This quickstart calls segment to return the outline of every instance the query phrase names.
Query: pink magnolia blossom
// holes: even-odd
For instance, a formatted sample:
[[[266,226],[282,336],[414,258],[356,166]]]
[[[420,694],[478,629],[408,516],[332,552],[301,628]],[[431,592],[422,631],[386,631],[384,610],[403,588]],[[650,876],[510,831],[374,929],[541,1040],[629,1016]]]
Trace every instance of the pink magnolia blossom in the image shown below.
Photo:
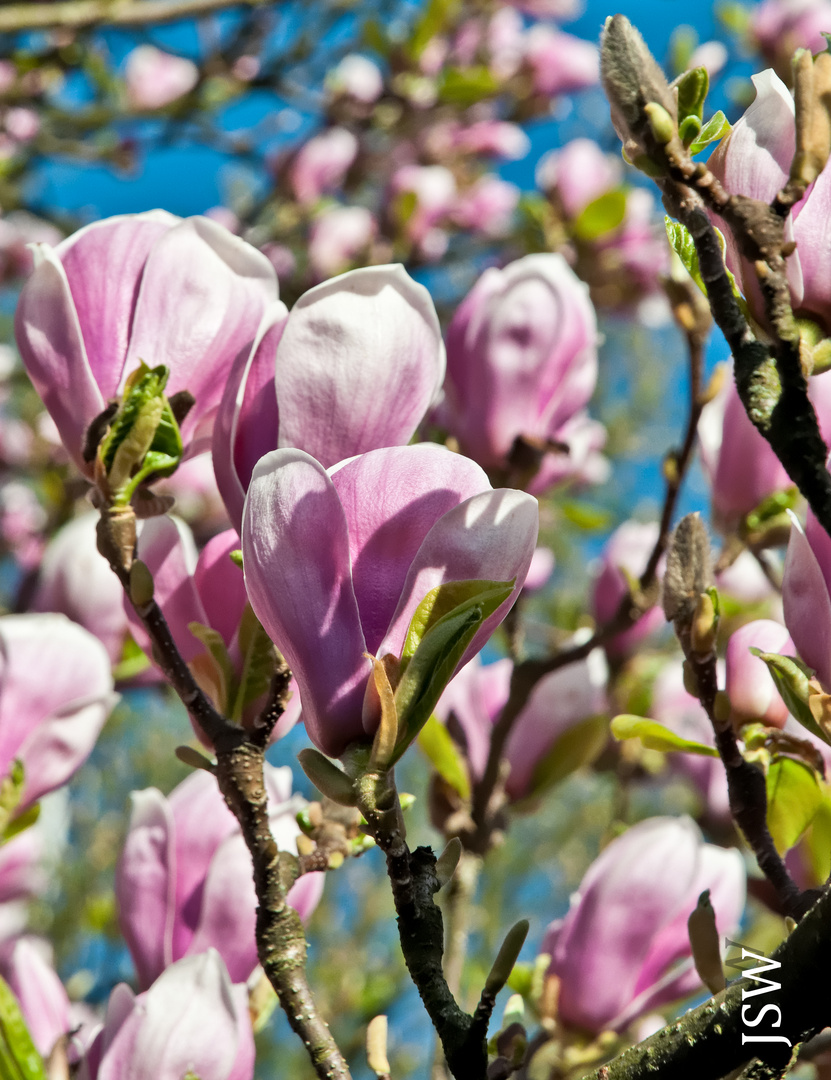
[[[8,775],[15,758],[21,760],[26,774],[18,810],[22,810],[65,783],[88,757],[115,702],[109,656],[101,643],[89,633],[59,614],[8,615],[0,619],[0,777]]]
[[[535,177],[538,187],[547,192],[556,191],[559,202],[568,217],[575,218],[588,204],[607,192],[619,186],[622,180],[622,165],[620,159],[603,152],[594,140],[586,138],[576,138],[560,149],[550,151],[541,158],[537,166]]]
[[[530,149],[530,139],[519,125],[501,120],[481,120],[460,129],[456,132],[454,140],[456,147],[465,153],[480,155],[490,155],[510,160],[522,160]]]
[[[452,216],[457,224],[489,237],[503,236],[510,230],[521,193],[517,186],[488,173],[475,181],[473,185],[459,195]]]
[[[783,729],[789,716],[788,707],[782,699],[764,662],[749,651],[752,646],[766,652],[792,656],[795,654],[795,647],[786,627],[771,620],[764,619],[751,621],[731,634],[726,651],[726,689],[734,719],[740,723],[752,721]]]
[[[581,0],[508,0],[509,5],[532,17],[542,19],[554,19],[566,21],[576,18],[580,15],[583,7]]]
[[[808,48],[814,53],[825,51],[827,44],[822,32],[831,30],[831,4],[826,0],[765,0],[751,11],[753,35],[762,52],[784,78],[788,76],[793,55],[798,48]]]
[[[794,103],[788,89],[771,70],[753,76],[757,97],[710,157],[708,165],[730,193],[739,193],[770,202],[787,180],[795,147]],[[828,332],[831,327],[831,280],[826,272],[827,254],[831,240],[831,174],[824,170],[802,199],[794,207],[786,224],[786,233],[797,243],[796,251],[787,259],[786,268],[793,306],[799,314],[815,320]],[[725,235],[727,264],[739,282],[756,320],[764,327],[766,319],[755,271],[748,261],[740,257],[729,229],[718,219],[717,224]]]
[[[553,573],[555,566],[555,558],[554,553],[549,547],[539,546],[534,551],[528,573],[523,586],[526,593],[539,591],[547,585]]]
[[[515,801],[537,793],[543,782],[537,771],[563,735],[579,722],[605,712],[607,708],[605,690],[608,672],[600,651],[595,651],[586,659],[544,676],[536,685],[528,701],[519,714],[511,731],[503,756],[511,768],[506,781],[506,794]],[[437,716],[446,723],[452,714],[460,726],[466,743],[464,750],[473,779],[479,780],[484,773],[490,750],[492,729],[508,699],[513,663],[507,658],[484,666],[477,657],[461,670],[448,685],[435,710]]]
[[[0,955],[0,972],[16,997],[33,1042],[42,1057],[47,1058],[60,1038],[68,1033],[73,1026],[68,996],[53,967],[50,947],[45,940],[24,936],[9,944]]]
[[[13,139],[20,143],[30,142],[39,132],[41,125],[40,117],[36,111],[23,106],[8,108],[3,116],[3,126],[8,134]]]
[[[250,346],[267,305],[277,299],[278,287],[272,266],[262,254],[208,219],[198,217],[181,220],[161,210],[110,218],[85,227],[53,249],[43,243],[35,248],[36,269],[22,290],[16,313],[15,330],[23,361],[76,464],[89,476],[92,468],[81,456],[87,428],[141,362],[167,365],[171,372],[165,393],[190,390],[197,402],[183,423],[183,440],[196,452],[208,437],[234,357]]]
[[[815,671],[816,676],[826,692],[831,692],[831,598],[828,591],[831,586],[831,539],[809,509],[804,531],[793,514],[791,532],[786,556],[782,588],[785,623],[800,658]]]
[[[577,279],[560,254],[530,255],[499,270],[492,267],[482,276],[456,311],[447,333],[448,366],[447,415],[451,431],[458,438],[463,451],[488,469],[505,468],[516,438],[569,443],[569,436],[594,439],[585,428],[583,410],[594,390],[597,374],[597,331],[595,314],[585,285]],[[568,476],[570,463],[567,454],[559,453],[551,472]],[[540,482],[551,482],[544,458]]]
[[[295,198],[303,205],[314,204],[324,194],[339,188],[357,156],[359,148],[358,139],[350,130],[340,127],[333,127],[313,137],[303,144],[294,157],[289,172],[289,179]]]
[[[246,982],[258,963],[255,929],[257,901],[252,878],[251,860],[235,818],[223,800],[214,777],[203,771],[195,771],[166,798],[155,788],[133,793],[129,830],[116,870],[116,894],[120,925],[134,961],[141,987],[146,988],[177,960],[202,954],[212,947],[219,952],[234,983]],[[271,830],[280,849],[294,851],[299,830],[295,818],[305,801],[291,794],[291,769],[265,765]],[[302,876],[289,892],[289,901],[304,920],[309,917],[321,897],[324,874],[312,873]]]
[[[616,614],[621,602],[629,592],[629,578],[637,580],[644,571],[659,534],[658,523],[623,522],[604,545],[599,569],[592,589],[592,611],[600,626],[610,621]],[[624,655],[666,622],[662,609],[657,604],[646,612],[628,629],[617,635],[606,644],[610,654]]]
[[[105,1021],[81,1063],[77,1080],[181,1080],[189,1072],[204,1080],[253,1080],[255,1051],[245,985],[233,985],[219,954],[213,948],[204,953],[188,957],[164,970],[150,988],[137,996],[122,982],[110,995]]]
[[[541,950],[552,957],[548,971],[560,979],[558,1010],[561,1021],[591,1031],[622,1030],[643,1013],[692,994],[701,985],[690,956],[687,921],[702,891],[709,888],[721,936],[736,929],[744,906],[746,888],[744,864],[740,852],[705,844],[692,819],[663,817],[640,822],[610,843],[588,869],[565,917],[549,925]]]
[[[355,258],[369,247],[377,232],[377,223],[371,211],[365,207],[343,206],[326,210],[316,218],[311,227],[308,249],[309,261],[316,275],[322,279],[341,272],[349,267]]]
[[[31,607],[35,612],[60,612],[93,634],[102,642],[113,665],[120,662],[129,628],[123,602],[123,588],[104,557],[97,550],[96,528],[99,518],[98,512],[90,512],[71,521],[56,534],[45,550]]]
[[[181,656],[190,666],[198,682],[220,711],[245,724],[254,723],[264,703],[264,693],[247,703],[239,696],[246,660],[240,640],[247,607],[247,599],[241,569],[231,561],[230,554],[241,545],[236,530],[229,529],[211,539],[198,556],[190,529],[181,520],[159,515],[142,523],[137,544],[137,554],[151,571],[154,581],[154,597],[161,609]],[[191,629],[196,624],[217,633],[226,651],[229,672],[216,662],[206,643]],[[152,656],[150,639],[126,597],[122,602],[136,642]],[[286,735],[299,717],[297,702],[291,702],[273,731],[273,739]],[[194,724],[197,736],[209,746],[203,732]]]
[[[0,481],[0,539],[5,547],[12,551],[17,562],[26,569],[34,569],[42,556],[45,541],[43,535],[47,522],[46,512],[32,488],[26,484],[14,479]]]
[[[537,508],[535,499],[515,490],[492,490],[483,471],[471,461],[432,443],[371,451],[326,471],[320,463],[300,450],[278,450],[264,457],[255,468],[245,507],[242,540],[246,585],[253,609],[293,671],[299,685],[304,721],[309,737],[326,754],[339,757],[350,743],[372,734],[380,717],[362,709],[370,665],[366,654],[400,656],[412,614],[430,590],[446,582],[472,580],[517,581],[511,596],[481,625],[458,667],[474,656],[509,610],[525,577],[536,542]]]
[[[191,60],[167,54],[149,43],[134,48],[126,59],[125,78],[128,101],[132,108],[142,110],[160,109],[178,99],[193,89],[199,79],[199,70]]]
[[[729,58],[729,53],[726,46],[722,42],[715,40],[711,40],[702,43],[696,47],[689,59],[686,69],[691,70],[700,67],[705,68],[711,81],[720,73],[727,63]]]
[[[457,189],[455,177],[449,169],[441,165],[422,165],[411,164],[400,167],[392,176],[391,189],[394,196],[410,195],[415,197],[415,207],[404,224],[406,234],[411,241],[417,244],[423,243],[435,227],[446,220],[456,205]]]
[[[256,461],[273,448],[296,446],[308,452],[328,468],[347,457],[379,447],[408,443],[440,388],[444,376],[445,360],[438,319],[428,290],[413,281],[401,266],[376,266],[352,271],[307,291],[287,316],[284,305],[274,305],[265,319],[250,354],[238,357],[230,376],[215,428],[213,451],[217,481],[233,524],[240,528],[244,498]]]
[[[524,24],[519,12],[510,6],[505,5],[496,8],[487,23],[484,35],[491,72],[500,79],[508,80],[518,72],[522,64],[526,45]],[[474,53],[469,62],[473,62],[475,55],[475,46]]]
[[[712,723],[697,698],[690,695],[684,686],[682,659],[674,656],[663,665],[654,682],[650,715],[664,724],[683,738],[715,748],[715,740]],[[668,763],[673,770],[687,777],[698,790],[703,798],[707,815],[720,823],[729,822],[731,818],[725,769],[720,759],[681,752],[667,755]]]
[[[712,487],[712,503],[716,524],[725,531],[730,531],[740,519],[756,507],[769,495],[792,487],[793,483],[767,441],[752,424],[739,397],[730,371],[719,394],[705,409],[699,429],[702,447],[702,461]]]
[[[531,71],[534,89],[537,93],[551,96],[568,93],[598,84],[599,78],[599,55],[597,47],[593,44],[545,25],[537,24],[527,31],[525,42],[525,61]]]
[[[326,77],[326,86],[330,93],[348,96],[365,105],[371,105],[382,95],[384,88],[383,76],[377,65],[370,59],[359,54],[352,53],[345,56]]]

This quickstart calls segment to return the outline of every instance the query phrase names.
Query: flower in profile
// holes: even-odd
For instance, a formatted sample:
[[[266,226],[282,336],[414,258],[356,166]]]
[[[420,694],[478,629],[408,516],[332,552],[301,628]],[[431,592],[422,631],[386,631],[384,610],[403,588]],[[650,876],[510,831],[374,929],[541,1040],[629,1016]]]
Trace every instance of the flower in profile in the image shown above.
[[[828,592],[831,581],[831,539],[819,523],[813,513],[809,509],[804,530],[793,514],[782,585],[782,594],[785,624],[800,658],[812,669],[825,693],[831,692],[831,597]]]
[[[86,226],[53,248],[46,243],[35,246],[35,268],[20,295],[15,318],[15,335],[25,366],[76,465],[90,477],[93,465],[83,457],[87,430],[112,398],[121,394],[127,379],[143,361],[152,366],[163,365],[171,371],[164,392],[190,391],[196,402],[182,424],[182,437],[193,453],[205,448],[233,361],[241,350],[249,349],[267,305],[277,299],[278,287],[272,265],[260,252],[209,219],[196,217],[183,220],[158,209],[142,214],[113,217]]]
[[[534,552],[538,525],[537,500],[515,489],[492,490],[484,472],[471,461],[432,443],[372,450],[328,470],[303,451],[286,449],[267,454],[254,469],[243,517],[242,544],[246,587],[253,610],[288,663],[297,680],[306,729],[315,746],[336,758],[353,742],[366,740],[376,730],[381,714],[363,704],[371,665],[367,655],[401,657],[412,616],[430,591],[452,582],[497,582],[507,587],[506,598],[482,618],[456,669],[478,652],[515,600]]]
[[[18,813],[67,781],[88,757],[118,697],[114,694],[110,661],[104,646],[90,633],[59,614],[6,615],[0,621],[0,777],[10,777],[15,784],[15,760],[23,765],[23,778],[16,809]]]
[[[448,375],[446,389],[445,417],[462,450],[488,470],[512,472],[515,444],[521,439],[535,451],[530,490],[541,491],[555,481],[578,472],[602,438],[603,428],[589,420],[584,410],[594,390],[597,376],[597,320],[585,285],[577,279],[560,254],[530,255],[503,268],[486,270],[456,312],[447,331]]]
[[[692,994],[702,984],[691,959],[687,923],[701,893],[709,888],[720,936],[735,930],[744,907],[746,888],[745,867],[740,852],[705,843],[692,819],[661,817],[642,821],[611,842],[588,869],[565,917],[549,925],[541,950],[552,958],[547,972],[559,979],[558,1016],[564,1023],[599,1033],[605,1030],[623,1031],[639,1015]]]
[[[592,591],[592,609],[598,623],[602,625],[610,621],[616,614],[621,603],[630,592],[630,583],[637,580],[646,567],[650,555],[658,539],[659,527],[657,522],[645,523],[626,521],[615,531],[604,546]],[[624,655],[666,622],[663,612],[658,602],[641,616],[634,624],[607,642],[607,648],[611,654]]]
[[[199,70],[191,60],[166,53],[150,44],[143,44],[132,50],[126,61],[125,78],[128,101],[132,109],[145,110],[159,109],[177,100],[195,87],[199,77]]]
[[[268,311],[250,353],[239,356],[231,372],[214,431],[213,454],[217,482],[232,522],[240,529],[244,499],[256,461],[275,448],[296,447],[312,455],[327,468],[348,457],[381,447],[408,443],[441,386],[445,369],[445,356],[437,314],[427,289],[413,281],[400,265],[363,268],[342,275],[308,290],[288,313],[279,302]]]
[[[253,1080],[255,1050],[245,985],[233,985],[217,950],[212,950],[183,959],[164,970],[150,988],[137,995],[123,982],[110,995],[105,1019],[79,1066],[78,1080],[179,1080],[191,1074],[203,1080]]]
[[[342,183],[358,154],[359,144],[356,136],[346,128],[333,127],[311,138],[300,147],[290,166],[289,179],[295,198],[303,205],[309,205],[318,201],[323,194],[336,190]]]
[[[166,798],[155,788],[133,793],[129,829],[116,871],[116,895],[120,925],[136,967],[141,987],[148,988],[174,961],[202,954],[212,947],[219,952],[234,983],[246,982],[258,963],[255,930],[257,901],[251,871],[251,861],[237,821],[224,802],[213,776],[196,770]],[[292,796],[290,768],[276,768],[267,764],[265,773],[271,830],[280,849],[293,851],[299,830],[295,816],[305,803],[300,796]],[[318,872],[302,876],[289,892],[289,901],[303,919],[308,918],[321,897],[324,875]]]

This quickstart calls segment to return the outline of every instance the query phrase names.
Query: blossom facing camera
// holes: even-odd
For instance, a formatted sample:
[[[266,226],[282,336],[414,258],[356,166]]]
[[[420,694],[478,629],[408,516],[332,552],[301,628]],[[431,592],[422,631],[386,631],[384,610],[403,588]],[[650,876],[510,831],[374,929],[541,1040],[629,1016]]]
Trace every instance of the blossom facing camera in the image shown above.
[[[113,217],[86,226],[53,248],[46,243],[35,246],[35,269],[22,290],[15,317],[15,333],[24,364],[76,465],[90,478],[93,464],[83,458],[87,430],[112,398],[120,396],[127,381],[144,360],[151,367],[164,365],[170,372],[165,389],[167,396],[189,390],[196,402],[181,425],[184,443],[193,454],[209,445],[211,428],[235,357],[250,348],[266,306],[277,299],[278,285],[272,265],[264,255],[208,218],[196,217],[183,220],[157,209],[143,214]]]
[[[584,410],[594,390],[597,377],[597,320],[585,285],[575,276],[562,256],[555,254],[526,256],[501,270],[492,268],[485,272],[455,313],[447,333],[448,368],[446,414],[451,431],[459,440],[462,450],[489,471],[510,468],[510,456],[519,437],[541,446],[541,464],[530,489],[538,491],[576,468],[579,451],[570,464],[571,451],[584,439]],[[549,452],[549,443],[563,445]]]
[[[453,582],[496,582],[508,585],[508,595],[493,611],[485,612],[456,669],[478,652],[514,602],[529,567],[536,541],[538,522],[537,500],[517,490],[493,490],[477,464],[432,443],[373,450],[328,470],[303,451],[284,449],[267,454],[255,467],[243,516],[242,543],[246,587],[253,610],[289,665],[297,680],[307,734],[322,752],[336,758],[354,741],[365,741],[376,729],[380,715],[363,709],[371,656],[401,658],[412,616],[430,591]]]
[[[702,985],[691,958],[687,921],[703,891],[709,888],[720,937],[735,930],[744,907],[746,888],[745,866],[739,851],[706,844],[692,819],[661,817],[641,821],[609,844],[588,869],[565,917],[549,925],[541,950],[552,958],[547,972],[560,980],[559,1017],[564,1023],[598,1033],[605,1030],[622,1031],[640,1015],[693,993]]]

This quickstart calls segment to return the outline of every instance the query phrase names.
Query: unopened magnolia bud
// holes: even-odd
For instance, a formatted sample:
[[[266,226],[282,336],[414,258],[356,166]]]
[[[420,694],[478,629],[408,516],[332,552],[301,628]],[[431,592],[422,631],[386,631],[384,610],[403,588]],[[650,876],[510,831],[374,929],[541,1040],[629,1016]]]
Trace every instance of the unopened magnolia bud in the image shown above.
[[[299,763],[308,777],[321,793],[340,805],[355,807],[356,803],[356,795],[352,780],[331,761],[314,748],[305,748],[298,753]]]
[[[517,922],[508,932],[493,964],[485,984],[483,994],[495,997],[506,983],[515,964],[526,938],[530,924],[526,918]]]
[[[634,162],[642,153],[659,165],[662,159],[661,146],[672,137],[660,138],[654,134],[647,106],[657,106],[670,120],[674,134],[677,118],[675,99],[664,74],[650,53],[642,37],[625,16],[616,15],[608,18],[601,38],[601,79],[610,104],[613,123],[621,138],[626,155]],[[655,116],[658,111],[654,108],[650,110]],[[667,133],[665,125],[661,132]]]
[[[668,621],[673,621],[679,634],[689,632],[701,594],[706,592],[712,584],[713,576],[709,542],[706,528],[697,513],[691,513],[682,519],[674,532],[667,558],[667,563],[663,591],[663,608]]]
[[[726,982],[721,957],[714,910],[710,901],[710,889],[700,893],[697,906],[688,918],[688,932],[694,964],[699,975],[712,994],[716,994],[725,988]]]
[[[793,66],[794,82],[796,138],[796,150],[791,167],[790,178],[807,185],[813,182],[825,166],[831,151],[831,116],[828,111],[831,106],[831,54],[823,52],[814,60],[809,50],[800,50],[795,56]]]

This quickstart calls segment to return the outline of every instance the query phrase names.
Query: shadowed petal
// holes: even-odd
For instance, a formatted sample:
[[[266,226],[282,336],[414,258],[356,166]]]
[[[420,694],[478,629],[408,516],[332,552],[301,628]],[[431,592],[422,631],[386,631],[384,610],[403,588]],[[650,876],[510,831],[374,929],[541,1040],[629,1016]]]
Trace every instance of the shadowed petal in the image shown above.
[[[821,568],[804,532],[796,517],[791,514],[792,526],[784,567],[782,594],[785,623],[801,659],[813,669],[826,691],[831,690],[831,603]]]
[[[351,578],[347,524],[335,487],[320,464],[303,451],[284,449],[267,454],[255,468],[244,507],[242,543],[246,587],[253,610],[291,668],[299,686],[306,728],[315,744],[329,756],[337,756],[352,741],[362,735],[361,718],[364,684],[370,665],[363,655],[366,647]]]

